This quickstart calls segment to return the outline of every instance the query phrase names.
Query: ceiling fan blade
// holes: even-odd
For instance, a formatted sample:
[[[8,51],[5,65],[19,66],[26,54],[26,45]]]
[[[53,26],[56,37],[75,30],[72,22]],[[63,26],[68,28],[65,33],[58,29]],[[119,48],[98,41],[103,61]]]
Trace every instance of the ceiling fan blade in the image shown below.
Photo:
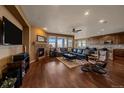
[[[81,29],[77,30],[74,28],[72,30],[73,33],[78,33],[76,32],[83,31]]]
[[[79,31],[83,31],[81,29],[79,30],[75,30],[79,32]]]

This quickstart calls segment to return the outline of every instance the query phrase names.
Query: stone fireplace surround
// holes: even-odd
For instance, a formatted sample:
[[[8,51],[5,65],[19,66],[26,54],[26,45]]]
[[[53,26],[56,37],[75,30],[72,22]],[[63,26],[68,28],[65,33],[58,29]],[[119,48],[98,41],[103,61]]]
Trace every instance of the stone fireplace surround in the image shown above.
[[[43,43],[39,42],[35,42],[35,46],[36,54],[36,60],[42,59],[43,58],[48,55],[49,48],[49,44],[48,43],[44,43],[43,41]]]

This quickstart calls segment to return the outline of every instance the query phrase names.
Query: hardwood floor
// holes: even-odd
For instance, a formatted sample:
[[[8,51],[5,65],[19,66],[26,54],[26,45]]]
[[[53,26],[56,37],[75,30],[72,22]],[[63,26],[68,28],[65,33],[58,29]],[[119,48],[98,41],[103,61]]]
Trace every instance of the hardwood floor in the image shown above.
[[[84,72],[80,70],[80,67],[75,68],[71,69],[67,68],[65,65],[55,58],[51,58],[47,57],[38,62],[35,62],[30,65],[30,68],[25,76],[23,80],[23,83],[21,87],[26,88],[77,88],[98,87],[107,87],[105,88],[112,87],[124,87],[124,63],[120,62],[109,62],[109,64],[107,66],[108,73],[103,75],[95,73],[96,72]]]

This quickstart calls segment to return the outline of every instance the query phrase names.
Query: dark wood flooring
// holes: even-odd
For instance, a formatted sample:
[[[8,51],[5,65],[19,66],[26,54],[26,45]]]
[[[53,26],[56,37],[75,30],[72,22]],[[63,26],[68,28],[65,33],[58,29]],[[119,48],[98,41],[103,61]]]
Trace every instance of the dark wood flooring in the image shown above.
[[[124,87],[124,62],[120,61],[110,62],[109,63],[107,66],[107,70],[108,70],[107,74],[102,75],[94,72],[84,72],[80,70],[80,67],[75,68],[71,69],[67,68],[65,65],[55,58],[51,58],[47,57],[38,62],[35,62],[30,64],[30,68],[25,76],[23,80],[23,83],[21,87],[26,88],[89,88],[94,87],[92,88],[98,87],[102,88],[117,87]]]

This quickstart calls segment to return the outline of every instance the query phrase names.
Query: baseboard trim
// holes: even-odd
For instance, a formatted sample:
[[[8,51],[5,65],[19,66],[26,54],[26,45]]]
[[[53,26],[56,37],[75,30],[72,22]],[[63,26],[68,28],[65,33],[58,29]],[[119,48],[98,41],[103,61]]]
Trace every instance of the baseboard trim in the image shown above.
[[[43,57],[39,57],[38,60],[40,60],[46,57],[47,56],[41,56]],[[30,64],[37,61],[37,59],[33,59],[35,60],[30,61]]]

